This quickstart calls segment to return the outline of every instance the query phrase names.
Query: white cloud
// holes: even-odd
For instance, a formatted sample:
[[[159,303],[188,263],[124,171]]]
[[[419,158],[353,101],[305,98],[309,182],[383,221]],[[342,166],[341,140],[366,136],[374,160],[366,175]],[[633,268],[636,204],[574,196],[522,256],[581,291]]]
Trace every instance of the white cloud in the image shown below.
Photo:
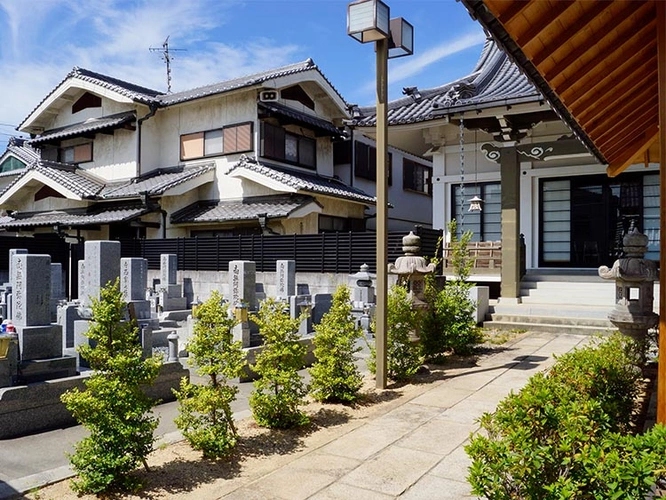
[[[450,56],[474,46],[484,43],[485,39],[485,34],[481,31],[464,35],[454,40],[445,41],[418,54],[394,61],[389,64],[389,81],[391,85],[406,80],[424,72],[430,67],[435,64]],[[362,91],[367,94],[375,91],[376,82],[374,80],[366,82],[362,87]],[[441,82],[442,85],[449,82]]]
[[[83,3],[76,0],[32,1],[28,7],[14,0],[0,0],[0,64],[0,87],[3,91],[3,98],[0,102],[0,122],[18,125],[65,76],[75,65],[159,90],[166,90],[166,69],[158,51],[150,52],[149,47],[161,48],[163,42],[169,35],[170,47],[186,49],[172,52],[172,87],[174,91],[187,89],[293,62],[294,54],[300,50],[293,42],[279,45],[273,40],[253,35],[249,29],[247,39],[234,44],[219,42],[219,28],[232,21],[232,9],[240,4],[239,0],[173,0],[165,1],[143,0],[89,0]]]

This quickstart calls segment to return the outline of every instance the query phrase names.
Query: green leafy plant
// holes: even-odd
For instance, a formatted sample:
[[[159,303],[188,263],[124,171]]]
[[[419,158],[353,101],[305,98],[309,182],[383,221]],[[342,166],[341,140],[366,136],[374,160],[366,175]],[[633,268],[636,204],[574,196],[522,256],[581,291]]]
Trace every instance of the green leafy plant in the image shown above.
[[[408,379],[417,372],[421,365],[422,359],[413,334],[418,325],[417,312],[412,308],[412,304],[405,286],[395,285],[390,288],[387,299],[387,320],[388,326],[386,343],[387,357],[387,377],[397,381],[403,381]],[[376,373],[376,347],[371,346],[371,356],[368,363],[369,368],[372,373]],[[372,331],[376,332],[376,324],[373,320],[371,327]]]
[[[129,474],[141,463],[147,468],[146,457],[152,451],[154,443],[154,431],[159,421],[150,412],[155,403],[142,392],[142,385],[153,383],[158,374],[162,360],[156,357],[142,359],[142,352],[136,323],[125,321],[126,307],[117,280],[101,289],[99,300],[93,298],[92,309],[92,322],[87,334],[93,345],[81,345],[78,350],[89,363],[94,373],[84,382],[85,390],[73,389],[63,394],[61,399],[76,420],[91,433],[76,445],[75,452],[68,457],[79,477],[72,482],[73,489],[80,492],[98,493],[113,488],[129,489],[139,486]]]
[[[307,388],[298,372],[303,366],[307,348],[299,342],[297,331],[303,316],[291,319],[285,303],[270,298],[263,301],[257,314],[251,317],[257,324],[264,341],[261,351],[256,358],[256,363],[251,368],[260,376],[254,383],[255,388],[250,397],[250,405],[256,422],[262,426],[274,428],[289,428],[306,424],[309,420],[299,407],[303,405]]]
[[[476,304],[468,297],[472,284],[466,281],[470,274],[473,261],[469,256],[468,245],[472,237],[472,231],[466,231],[458,240],[457,233],[457,223],[454,218],[449,224],[448,229],[451,235],[452,264],[456,275],[455,279],[446,282],[442,289],[437,289],[434,275],[427,275],[424,296],[429,308],[422,312],[420,319],[420,346],[422,355],[429,361],[440,362],[444,359],[444,355],[449,352],[464,355],[470,354],[476,345],[483,341],[483,335],[474,318]],[[439,264],[439,256],[430,261]]]
[[[313,397],[319,401],[336,402],[350,402],[356,400],[362,384],[362,377],[354,361],[354,354],[361,350],[357,343],[361,336],[360,330],[355,323],[352,313],[349,288],[345,286],[339,286],[334,295],[331,308],[322,318],[320,323],[314,326],[315,334],[313,341],[316,361],[310,370],[311,380],[310,390]]]
[[[545,499],[644,499],[652,486],[666,469],[666,427],[656,426],[642,436],[618,432],[626,426],[622,419],[618,422],[618,411],[630,411],[628,399],[636,394],[637,381],[633,354],[627,339],[613,337],[560,357],[550,373],[534,375],[522,390],[505,398],[493,413],[485,413],[480,420],[482,432],[473,437],[466,449],[472,460],[469,477],[474,492],[491,500],[540,498]]]
[[[215,458],[226,456],[233,450],[238,438],[231,406],[238,392],[238,387],[229,384],[229,380],[241,376],[244,365],[244,357],[241,341],[234,342],[232,330],[237,323],[236,319],[229,316],[228,306],[222,302],[222,295],[217,291],[213,291],[210,298],[197,308],[192,338],[186,346],[190,356],[190,364],[195,367],[198,374],[209,379],[205,385],[195,385],[183,377],[179,391],[173,390],[179,402],[179,415],[174,421],[193,448],[203,452],[204,457]]]

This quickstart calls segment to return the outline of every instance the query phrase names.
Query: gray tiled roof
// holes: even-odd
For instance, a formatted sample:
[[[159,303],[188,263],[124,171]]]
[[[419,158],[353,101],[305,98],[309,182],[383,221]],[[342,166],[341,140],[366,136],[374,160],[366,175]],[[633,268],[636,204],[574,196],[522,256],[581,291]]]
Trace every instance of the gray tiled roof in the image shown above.
[[[315,131],[326,135],[339,136],[345,135],[343,131],[330,122],[322,119],[293,109],[275,102],[259,102],[258,104],[260,109],[264,109],[287,117],[298,122],[304,123],[315,129]]]
[[[255,159],[242,156],[239,162],[229,170],[228,174],[239,169],[244,168],[286,185],[301,192],[320,194],[340,198],[366,203],[375,204],[376,198],[354,187],[346,185],[341,181],[335,178],[325,177],[315,174],[310,174],[269,164],[260,163]]]
[[[7,152],[12,154],[29,165],[40,159],[40,152],[29,145],[25,139],[10,137],[6,151]]]
[[[58,224],[64,226],[83,226],[105,224],[130,220],[152,211],[144,206],[135,204],[117,205],[108,205],[98,204],[88,209],[71,209],[59,211],[41,212],[28,212],[24,213],[16,212],[6,216],[0,217],[0,228],[11,228],[52,226]]]
[[[151,196],[162,195],[165,191],[191,179],[195,178],[208,172],[215,169],[214,162],[188,167],[175,167],[155,170],[140,177],[124,181],[107,183],[99,194],[99,197],[106,199],[130,197],[135,197],[146,193]]]
[[[69,137],[77,136],[85,133],[98,132],[113,130],[133,121],[136,119],[135,113],[131,111],[98,118],[91,118],[86,121],[51,130],[34,139],[30,140],[28,144],[40,144],[48,142],[52,140],[60,140]]]
[[[190,167],[178,167],[156,170],[135,179],[106,183],[74,165],[41,160],[27,168],[0,193],[0,197],[3,195],[24,177],[32,172],[38,172],[81,197],[89,199],[105,199],[134,198],[142,196],[146,193],[151,196],[161,196],[165,191],[214,169],[214,162]]]
[[[95,84],[118,93],[133,100],[133,101],[158,107],[164,107],[192,100],[260,84],[275,78],[310,71],[316,71],[331,87],[343,102],[345,102],[342,96],[311,59],[305,61],[281,67],[196,88],[169,94],[137,85],[112,77],[81,68],[75,67],[30,113],[17,128],[20,129],[33,112],[37,109],[68,79],[74,78]]]
[[[311,196],[291,195],[276,195],[272,196],[251,197],[243,199],[218,201],[219,200],[204,200],[196,202],[172,214],[171,222],[175,224],[182,223],[203,223],[256,220],[259,214],[266,214],[268,218],[277,218],[286,217],[295,210],[315,201]]]
[[[52,89],[28,115],[17,128],[20,130],[27,119],[68,79],[73,78],[98,85],[104,88],[118,93],[137,102],[145,104],[155,103],[158,96],[162,94],[161,92],[134,84],[112,77],[98,73],[82,68],[74,67],[58,85]]]
[[[472,73],[453,82],[431,89],[418,89],[422,97],[416,101],[410,96],[388,103],[388,125],[399,125],[426,121],[438,118],[432,114],[435,109],[441,115],[442,110],[449,110],[453,113],[461,111],[466,107],[472,106],[476,109],[521,101],[537,101],[543,99],[540,94],[520,70],[496,44],[492,39],[487,39],[480,57]],[[374,126],[376,122],[375,107],[360,108],[361,116],[355,123],[359,126]]]
[[[337,93],[341,100],[345,101],[327,78],[321,72],[311,58],[305,61],[266,71],[228,80],[197,88],[169,94],[164,94],[159,97],[160,105],[167,106],[196,99],[226,92],[242,88],[261,84],[269,80],[293,74],[309,71],[317,71]]]
[[[98,179],[84,172],[73,165],[43,160],[39,160],[26,168],[9,184],[5,188],[0,194],[0,198],[17,183],[21,181],[25,176],[35,172],[41,174],[74,193],[78,196],[84,198],[92,198],[99,193],[104,184]]]

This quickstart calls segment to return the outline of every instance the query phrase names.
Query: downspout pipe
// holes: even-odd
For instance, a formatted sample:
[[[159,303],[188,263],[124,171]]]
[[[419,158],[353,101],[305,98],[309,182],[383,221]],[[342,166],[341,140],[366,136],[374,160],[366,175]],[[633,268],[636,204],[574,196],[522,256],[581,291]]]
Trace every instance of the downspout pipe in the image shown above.
[[[167,215],[167,211],[162,208],[159,202],[154,201],[150,200],[150,196],[148,190],[141,193],[143,196],[143,202],[145,207],[156,211],[160,212],[162,216],[162,221],[161,225],[162,233],[161,239],[166,239],[166,231]]]
[[[149,105],[150,110],[148,114],[137,120],[137,132],[136,155],[136,168],[135,177],[139,177],[141,174],[141,155],[142,133],[142,123],[146,121],[156,114],[158,107],[158,103],[151,102]]]

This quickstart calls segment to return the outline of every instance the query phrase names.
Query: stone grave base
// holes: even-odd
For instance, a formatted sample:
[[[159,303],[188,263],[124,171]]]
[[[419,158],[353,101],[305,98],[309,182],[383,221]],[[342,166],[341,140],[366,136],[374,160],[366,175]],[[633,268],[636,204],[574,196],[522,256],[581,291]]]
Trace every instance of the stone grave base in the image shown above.
[[[7,439],[57,428],[77,425],[75,421],[60,399],[61,394],[77,386],[81,391],[85,388],[83,382],[91,372],[77,376],[0,389],[0,439]],[[179,388],[182,377],[189,378],[189,371],[183,367],[180,361],[163,363],[159,376],[155,383],[145,389],[147,395],[162,402],[167,402],[175,399],[171,389]]]
[[[63,356],[62,337],[62,327],[58,324],[49,324],[51,325],[31,326],[15,326],[19,337],[20,354],[21,360],[30,360],[52,358],[59,358]]]
[[[243,374],[240,378],[240,382],[246,382],[254,380],[258,377],[256,373],[250,369],[250,365],[255,364],[257,354],[262,351],[262,346],[244,348],[243,350],[246,354],[246,359],[247,363],[243,370]],[[310,336],[299,339],[299,343],[307,346],[307,352],[304,359],[304,367],[309,367],[315,362],[313,336]]]
[[[20,374],[19,379],[19,384],[25,384],[75,376],[77,375],[76,357],[71,357],[67,356],[65,357],[23,361],[19,363]]]

